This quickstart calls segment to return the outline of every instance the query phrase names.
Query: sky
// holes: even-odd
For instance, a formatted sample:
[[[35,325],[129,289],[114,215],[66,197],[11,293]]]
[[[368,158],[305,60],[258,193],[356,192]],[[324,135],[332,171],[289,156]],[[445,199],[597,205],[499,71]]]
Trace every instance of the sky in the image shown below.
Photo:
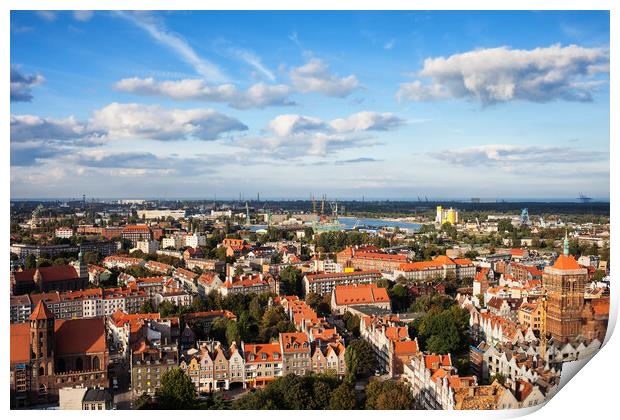
[[[581,193],[599,199],[609,199],[609,13],[576,11],[518,12],[271,12],[170,11],[166,12],[62,11],[12,11],[11,16],[11,198],[19,198],[163,198],[235,198],[239,197],[306,198],[323,195],[344,199],[444,199],[489,198],[574,199]]]

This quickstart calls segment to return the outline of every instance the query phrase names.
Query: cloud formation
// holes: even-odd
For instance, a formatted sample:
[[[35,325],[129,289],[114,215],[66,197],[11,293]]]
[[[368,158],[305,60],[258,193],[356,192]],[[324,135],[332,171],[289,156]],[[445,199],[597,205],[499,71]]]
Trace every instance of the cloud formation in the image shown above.
[[[73,11],[73,15],[74,19],[83,22],[89,21],[93,16],[95,12],[88,10],[75,10],[77,11]]]
[[[396,96],[399,101],[423,101],[465,98],[487,105],[515,100],[538,102],[547,102],[555,100],[576,101],[591,101],[593,89],[606,81],[600,80],[600,76],[609,73],[609,51],[603,48],[586,48],[575,45],[565,46],[553,45],[549,47],[527,50],[512,49],[505,47],[482,49],[452,55],[448,57],[427,58],[417,76],[429,80],[424,82],[420,80],[401,84]]]
[[[388,131],[402,126],[406,121],[392,113],[382,113],[365,111],[350,115],[349,117],[342,119],[335,119],[330,122],[330,126],[337,132],[356,132],[373,130],[371,131]]]
[[[279,115],[269,122],[267,128],[270,133],[264,136],[243,138],[235,141],[236,145],[242,146],[263,154],[282,159],[309,156],[325,156],[331,153],[348,148],[368,146],[377,144],[376,140],[368,132],[392,130],[404,124],[404,120],[390,113],[380,113],[367,111],[351,115],[345,118],[326,121],[313,117],[294,114]]]
[[[304,93],[313,92],[322,94],[333,97],[345,97],[361,87],[355,75],[351,75],[341,78],[330,73],[327,65],[320,59],[313,58],[303,65],[292,69],[289,74],[293,88],[298,91]]]
[[[192,100],[209,102],[226,103],[230,106],[238,109],[261,108],[278,105],[283,106],[295,105],[289,98],[290,88],[285,85],[270,85],[262,83],[256,83],[244,91],[239,91],[233,84],[226,84],[211,86],[201,79],[185,79],[174,81],[157,81],[152,78],[134,78],[121,79],[113,86],[116,90],[129,93],[148,96],[162,96],[181,101]]]
[[[45,81],[44,77],[38,74],[32,74],[28,75],[20,72],[18,67],[15,66],[11,66],[10,71],[10,102],[28,102],[32,101],[33,97],[31,93],[31,89],[36,86],[41,85]]]
[[[572,164],[605,160],[609,156],[605,153],[596,151],[578,150],[570,148],[557,147],[525,146],[507,145],[490,145],[444,150],[429,154],[434,158],[455,165],[470,167],[485,167],[490,165],[509,170],[525,166],[535,166],[554,164]]]
[[[65,119],[61,119],[45,118],[32,115],[11,115],[10,120],[10,129],[11,143],[16,142],[23,142],[40,140],[55,141],[68,141],[82,138],[89,133],[85,123],[81,123],[73,117],[69,117]]]
[[[40,160],[63,154],[74,154],[78,151],[118,140],[159,140],[163,141],[200,140],[207,141],[214,140],[227,133],[247,130],[248,127],[236,119],[211,109],[169,109],[154,105],[128,104],[113,103],[94,112],[88,121],[80,121],[72,116],[64,119],[47,118],[31,115],[10,115],[11,164],[15,166],[33,165]]]
[[[206,59],[201,57],[197,53],[184,38],[168,29],[162,21],[158,20],[150,14],[145,12],[137,12],[133,13],[120,11],[115,13],[130,22],[150,35],[154,40],[170,49],[184,61],[195,69],[195,71],[210,82],[221,82],[229,79],[218,66]]]
[[[52,22],[52,21],[56,20],[57,16],[55,12],[53,11],[43,10],[39,10],[41,11],[36,11],[36,14],[39,18],[48,22]]]
[[[247,130],[248,127],[236,119],[211,109],[166,109],[157,105],[127,104],[114,103],[94,112],[88,124],[90,130],[104,132],[107,139],[142,139],[165,140],[214,140],[226,132]]]
[[[262,59],[253,52],[238,48],[230,48],[230,52],[239,59],[245,62],[258,71],[262,75],[271,81],[275,81],[275,76],[273,72],[269,69],[262,63]]]

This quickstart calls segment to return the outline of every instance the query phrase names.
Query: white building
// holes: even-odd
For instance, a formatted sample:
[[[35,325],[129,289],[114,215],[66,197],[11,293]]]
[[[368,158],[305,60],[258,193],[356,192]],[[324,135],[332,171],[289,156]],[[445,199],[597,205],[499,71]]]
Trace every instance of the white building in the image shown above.
[[[137,214],[140,219],[159,219],[163,217],[166,218],[171,217],[176,220],[177,219],[181,219],[186,217],[186,211],[182,209],[181,210],[159,209],[155,210],[138,210]]]
[[[193,233],[195,234],[185,236],[185,246],[195,248],[206,245],[206,236],[197,234]]]
[[[70,238],[74,235],[74,231],[73,228],[69,227],[60,227],[55,230],[55,236],[58,238],[64,238],[68,239]]]
[[[139,241],[136,243],[136,247],[135,249],[139,250],[146,254],[148,254],[155,253],[159,248],[159,242],[157,241],[149,240],[145,240],[143,241]]]
[[[183,239],[181,236],[175,235],[171,235],[173,236],[163,238],[162,241],[162,248],[165,249],[170,248],[177,249],[183,246]]]

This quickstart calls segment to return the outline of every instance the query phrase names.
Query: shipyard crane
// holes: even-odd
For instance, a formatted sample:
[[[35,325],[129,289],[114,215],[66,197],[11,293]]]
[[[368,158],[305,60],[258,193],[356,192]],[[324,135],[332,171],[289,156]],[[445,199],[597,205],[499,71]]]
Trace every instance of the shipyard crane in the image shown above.
[[[520,220],[520,224],[523,225],[531,225],[531,222],[529,216],[528,210],[527,208],[523,208],[521,211]]]
[[[584,194],[580,192],[579,195],[578,200],[582,202],[583,203],[587,203],[593,200],[591,199],[593,198],[584,195]]]

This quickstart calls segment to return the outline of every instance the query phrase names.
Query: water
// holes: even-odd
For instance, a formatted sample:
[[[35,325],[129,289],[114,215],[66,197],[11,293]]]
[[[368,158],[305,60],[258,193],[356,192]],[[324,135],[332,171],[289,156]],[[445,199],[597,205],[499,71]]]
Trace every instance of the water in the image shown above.
[[[388,220],[382,219],[359,218],[351,217],[340,217],[339,220],[345,229],[352,229],[356,225],[361,228],[364,227],[378,228],[383,227],[395,227],[412,231],[418,231],[422,225],[415,223]]]

